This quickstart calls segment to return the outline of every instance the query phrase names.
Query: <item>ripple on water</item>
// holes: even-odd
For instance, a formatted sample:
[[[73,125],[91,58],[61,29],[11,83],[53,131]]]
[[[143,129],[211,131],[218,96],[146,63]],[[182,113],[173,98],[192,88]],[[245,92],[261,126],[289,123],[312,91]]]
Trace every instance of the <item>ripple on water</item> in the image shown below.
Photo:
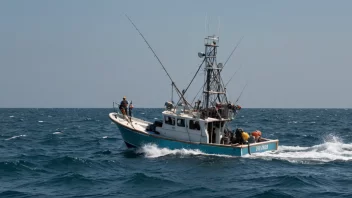
[[[250,197],[257,198],[263,198],[270,197],[287,198],[294,198],[295,196],[289,194],[281,191],[282,190],[273,189],[269,189],[271,190],[266,190],[260,193],[256,194]]]
[[[142,184],[153,185],[164,184],[171,185],[178,184],[178,183],[171,180],[169,180],[165,178],[148,175],[144,173],[134,173],[131,177],[124,182],[126,184]]]

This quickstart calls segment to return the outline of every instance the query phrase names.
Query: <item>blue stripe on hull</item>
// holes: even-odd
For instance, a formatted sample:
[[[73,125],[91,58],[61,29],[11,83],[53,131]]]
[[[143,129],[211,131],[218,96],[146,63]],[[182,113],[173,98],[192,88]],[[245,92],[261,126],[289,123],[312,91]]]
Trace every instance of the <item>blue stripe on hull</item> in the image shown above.
[[[197,149],[205,153],[212,154],[231,155],[236,156],[240,156],[248,154],[248,148],[246,147],[244,148],[228,147],[212,145],[192,143],[189,143],[177,141],[154,137],[146,134],[140,133],[120,125],[116,124],[118,127],[125,142],[127,146],[136,147],[141,147],[147,144],[155,144],[159,147],[163,148],[176,149]],[[250,153],[255,153],[267,151],[276,150],[277,148],[277,142],[271,142],[267,144],[262,144],[254,146],[250,146]]]

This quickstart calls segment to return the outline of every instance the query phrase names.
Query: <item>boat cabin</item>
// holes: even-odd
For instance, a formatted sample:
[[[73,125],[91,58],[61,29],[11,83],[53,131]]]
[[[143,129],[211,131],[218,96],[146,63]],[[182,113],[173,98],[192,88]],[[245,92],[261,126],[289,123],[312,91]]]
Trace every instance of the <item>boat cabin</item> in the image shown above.
[[[224,131],[225,127],[224,127],[226,120],[222,121],[218,119],[211,118],[203,119],[192,117],[190,114],[182,113],[177,114],[172,111],[167,110],[162,113],[163,117],[162,125],[156,127],[156,131],[161,135],[166,137],[183,141],[197,142],[204,143],[211,143],[220,144],[221,140],[224,135]]]

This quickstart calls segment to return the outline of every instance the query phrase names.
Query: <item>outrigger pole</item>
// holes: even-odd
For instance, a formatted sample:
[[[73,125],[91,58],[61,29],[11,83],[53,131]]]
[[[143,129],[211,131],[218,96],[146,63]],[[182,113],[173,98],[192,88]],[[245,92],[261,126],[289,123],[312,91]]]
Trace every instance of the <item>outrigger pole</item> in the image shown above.
[[[169,74],[164,66],[154,51],[151,46],[147,41],[143,35],[137,27],[129,17],[125,14],[126,18],[128,19],[138,32],[148,46],[150,50],[151,50],[155,57],[158,61],[159,63],[162,67],[171,81],[173,86],[174,86],[176,90],[180,96],[184,101],[184,102],[189,104],[191,106],[184,97],[184,96],[179,90]]]

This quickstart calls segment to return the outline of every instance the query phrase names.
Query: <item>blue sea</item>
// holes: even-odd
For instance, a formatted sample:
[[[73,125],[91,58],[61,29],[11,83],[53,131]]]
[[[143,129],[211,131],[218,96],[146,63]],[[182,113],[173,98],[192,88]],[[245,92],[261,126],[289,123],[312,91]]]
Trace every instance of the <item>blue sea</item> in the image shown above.
[[[352,197],[352,109],[242,109],[236,120],[232,124],[232,128],[240,127],[249,132],[256,130],[262,131],[263,136],[280,140],[278,151],[238,157],[219,155],[209,155],[198,150],[171,150],[148,144],[137,150],[127,149],[117,128],[107,117],[113,109],[0,109],[0,198],[31,197],[35,198],[46,197],[174,197]],[[162,109],[141,109],[134,109],[134,116],[152,121],[160,118]]]

